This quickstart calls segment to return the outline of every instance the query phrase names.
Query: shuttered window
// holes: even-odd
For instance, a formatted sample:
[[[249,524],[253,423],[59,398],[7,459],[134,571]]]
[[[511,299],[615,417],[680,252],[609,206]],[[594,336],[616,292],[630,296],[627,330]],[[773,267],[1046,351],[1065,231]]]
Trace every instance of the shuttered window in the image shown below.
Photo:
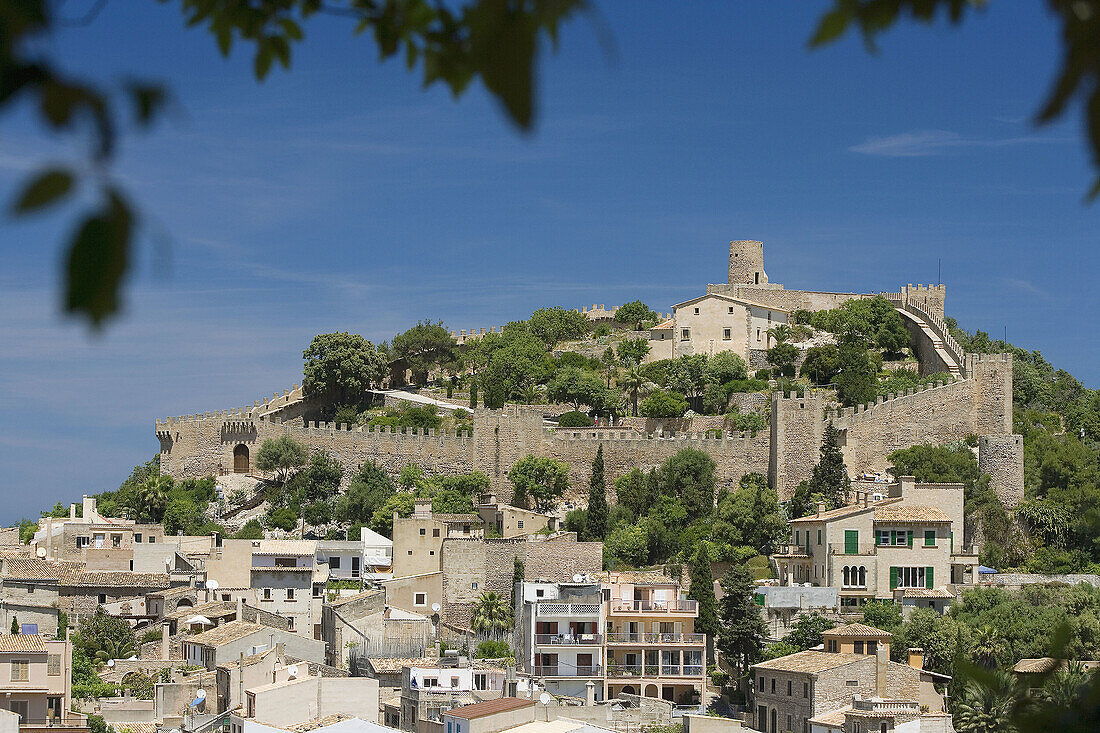
[[[845,554],[858,554],[858,530],[845,530]]]
[[[931,589],[934,587],[934,577],[933,579],[934,568],[930,566],[925,568],[925,572],[926,588]]]
[[[47,674],[50,676],[61,676],[61,655],[51,654],[47,658]]]
[[[935,530],[924,530],[924,546],[929,547],[936,545],[936,534]]]
[[[898,584],[898,567],[894,566],[890,566],[890,587],[892,590],[897,588]]]

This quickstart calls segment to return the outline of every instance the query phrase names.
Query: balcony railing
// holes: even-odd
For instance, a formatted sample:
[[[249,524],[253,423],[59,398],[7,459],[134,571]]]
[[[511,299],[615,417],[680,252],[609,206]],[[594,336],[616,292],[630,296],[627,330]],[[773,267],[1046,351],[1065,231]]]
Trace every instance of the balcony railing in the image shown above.
[[[609,664],[607,668],[607,678],[632,678],[643,677],[647,678],[664,677],[700,677],[703,673],[703,666],[690,664],[681,665],[661,664]]]
[[[791,544],[785,544],[780,546],[774,556],[812,556],[812,551],[807,547],[803,545]]]
[[[602,637],[600,634],[591,633],[587,634],[535,634],[535,645],[539,646],[560,645],[571,645],[598,646],[602,644]]]
[[[977,548],[973,546],[960,546],[954,548],[951,552],[951,557],[977,557],[978,553]]]
[[[549,677],[597,677],[601,676],[601,665],[573,665],[561,663],[556,665],[537,665],[533,667],[533,673],[536,676]]]
[[[622,632],[607,634],[607,643],[613,644],[705,644],[705,635],[700,633],[662,633],[656,632],[639,633]]]
[[[698,605],[696,600],[645,601],[641,600],[612,600],[611,605],[612,612],[623,613],[635,612],[642,613],[697,613]]]
[[[877,546],[872,543],[858,543],[854,548],[850,548],[846,543],[830,543],[828,546],[828,555],[844,555],[853,556],[862,555],[866,556],[875,555],[878,547],[885,549],[892,547],[900,549],[907,549],[908,545],[887,545]],[[854,552],[850,552],[849,549],[854,549]]]
[[[566,617],[585,616],[599,616],[601,608],[601,603],[555,603],[551,602],[547,603],[537,602],[536,615],[541,617],[560,616]]]

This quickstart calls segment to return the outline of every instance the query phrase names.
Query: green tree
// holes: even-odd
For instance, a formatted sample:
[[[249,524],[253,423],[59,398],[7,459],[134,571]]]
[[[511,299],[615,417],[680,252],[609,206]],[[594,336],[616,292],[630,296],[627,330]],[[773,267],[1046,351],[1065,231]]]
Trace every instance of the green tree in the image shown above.
[[[369,461],[362,465],[352,478],[347,491],[338,502],[336,515],[343,521],[349,523],[366,523],[370,521],[375,511],[397,492],[391,477],[376,463]]]
[[[669,363],[665,383],[666,388],[692,399],[700,397],[705,390],[707,385],[706,367],[708,360],[705,354],[682,355]]]
[[[656,500],[655,486],[651,487],[646,475],[641,469],[635,467],[625,474],[617,478],[614,483],[617,502],[620,506],[627,508],[635,519],[644,516]]]
[[[299,475],[303,480],[303,501],[308,503],[329,502],[338,494],[341,480],[344,472],[343,465],[325,449],[314,451],[310,456],[308,466]]]
[[[109,656],[106,658],[118,658],[117,653],[129,651],[128,658],[136,647],[136,637],[128,622],[122,618],[110,615],[101,607],[97,607],[95,613],[82,619],[73,638],[74,646],[78,647],[90,658],[94,659],[101,652],[117,656]]]
[[[835,381],[838,397],[842,404],[848,407],[874,401],[876,373],[875,368],[867,354],[866,347],[859,343],[843,339],[838,348],[838,372]]]
[[[619,323],[624,324],[636,331],[643,329],[646,322],[655,322],[659,316],[640,300],[636,300],[622,305],[615,311],[614,320]]]
[[[997,656],[1002,653],[1003,645],[1003,639],[996,627],[989,625],[984,625],[976,629],[969,653],[978,665],[988,670],[997,668]]]
[[[688,522],[710,516],[715,506],[715,463],[708,453],[690,448],[684,448],[664,461],[657,471],[659,491],[663,495],[675,498],[684,508]]]
[[[231,537],[234,539],[246,539],[250,540],[259,539],[263,539],[264,535],[261,523],[256,519],[250,519]]]
[[[795,366],[798,356],[798,349],[794,345],[786,343],[778,343],[766,351],[766,356],[769,363],[773,366],[776,377],[794,377],[795,373]]]
[[[298,524],[298,516],[293,510],[288,507],[278,507],[269,512],[265,518],[265,524],[270,528],[275,528],[287,531],[293,531]]]
[[[391,495],[371,513],[369,524],[370,529],[388,538],[392,538],[393,530],[393,518],[395,513],[404,518],[410,517],[414,509],[414,499],[412,495],[404,493],[397,493]]]
[[[601,357],[601,363],[605,371],[606,381],[606,387],[610,390],[612,381],[617,375],[619,362],[612,347],[608,346],[604,351]]]
[[[973,679],[966,682],[961,693],[955,701],[953,718],[956,731],[960,733],[1014,733],[1017,729],[1013,721],[1013,711],[1017,698],[1017,692],[1011,677],[1006,673],[994,670],[980,681]]]
[[[705,368],[705,378],[708,383],[722,385],[732,381],[747,379],[747,367],[743,358],[733,351],[722,351],[712,356],[707,360]]]
[[[505,631],[512,627],[512,614],[504,596],[494,592],[484,592],[479,597],[473,608],[471,618],[471,626],[473,630],[480,633],[495,634]]]
[[[632,416],[637,417],[639,413],[638,406],[638,398],[640,390],[644,388],[647,383],[647,379],[638,365],[631,365],[627,370],[623,377],[619,380],[619,386],[626,390],[630,396],[632,407]]]
[[[517,506],[526,506],[528,501],[533,501],[536,511],[547,511],[553,508],[555,500],[562,495],[568,487],[568,465],[555,459],[529,455],[517,461],[507,475],[515,489],[513,503]]]
[[[342,332],[315,335],[304,352],[303,391],[306,396],[318,396],[338,405],[359,405],[366,391],[373,385],[380,384],[387,374],[388,368],[386,355],[360,335]]]
[[[163,521],[169,500],[169,495],[174,483],[171,477],[159,475],[155,476],[149,475],[140,486],[136,495],[138,500],[132,508],[135,517],[149,522],[156,523]]]
[[[645,358],[650,353],[651,348],[646,338],[634,338],[624,339],[617,345],[617,355],[619,360],[622,364],[627,366],[637,364],[641,364]]]
[[[687,597],[698,602],[698,615],[695,622],[696,631],[707,635],[708,658],[713,660],[713,648],[715,637],[719,631],[717,599],[714,590],[714,580],[711,568],[710,554],[703,545],[695,550],[690,567],[690,584]]]
[[[390,346],[396,368],[403,373],[405,369],[411,370],[414,383],[421,385],[427,384],[429,371],[433,368],[454,362],[456,358],[456,341],[444,327],[441,322],[419,321],[417,325],[394,337]]]
[[[527,326],[531,333],[538,338],[548,346],[552,347],[563,341],[574,340],[583,337],[589,330],[591,323],[586,315],[579,312],[558,307],[552,307],[536,310],[527,322]]]
[[[257,453],[256,466],[262,471],[275,473],[277,482],[285,484],[291,473],[305,465],[308,455],[306,447],[298,441],[285,434],[273,439],[265,439]]]
[[[604,469],[603,444],[598,447],[592,466],[587,514],[586,531],[586,539],[601,541],[606,536],[608,527],[608,507],[606,493],[607,489]]]
[[[735,492],[721,490],[718,496],[712,535],[715,542],[729,547],[742,546],[752,547],[758,554],[771,555],[789,533],[787,524],[782,513],[777,493],[768,487],[766,478],[757,472],[743,475]]]
[[[655,390],[642,401],[638,411],[645,417],[658,418],[679,418],[688,410],[688,404],[683,395],[677,392],[660,390]]]
[[[605,565],[612,569],[621,563],[631,567],[642,567],[648,564],[649,553],[647,529],[643,524],[620,524],[611,530],[604,543],[604,557]]]
[[[828,510],[842,506],[850,488],[850,479],[847,474],[842,453],[839,446],[839,431],[830,423],[825,427],[819,462],[814,466],[810,480],[799,483],[789,507],[793,518],[807,515],[814,510],[814,504],[819,501],[824,502]]]
[[[753,597],[756,585],[751,572],[746,565],[732,564],[720,583],[723,595],[718,604],[718,624],[717,647],[727,662],[733,664],[737,678],[746,674],[751,666],[760,660],[763,650],[763,641],[767,635],[767,628]]]
[[[812,346],[807,350],[806,355],[800,370],[800,375],[819,385],[826,385],[832,383],[840,371],[839,350],[835,345]]]
[[[783,641],[800,650],[811,649],[823,643],[823,633],[835,627],[836,623],[816,613],[803,614],[797,621]]]
[[[18,623],[17,619],[13,614],[11,628],[10,634],[14,635],[20,634],[20,627]]]
[[[547,395],[552,402],[571,403],[576,411],[583,404],[598,412],[604,411],[610,401],[610,395],[602,380],[596,373],[575,367],[565,367],[557,372],[548,386]]]
[[[465,514],[474,512],[474,505],[470,496],[454,489],[441,489],[432,499],[432,513],[449,514]]]
[[[874,602],[866,604],[863,608],[863,624],[892,633],[902,626],[902,618],[899,606],[893,602]]]

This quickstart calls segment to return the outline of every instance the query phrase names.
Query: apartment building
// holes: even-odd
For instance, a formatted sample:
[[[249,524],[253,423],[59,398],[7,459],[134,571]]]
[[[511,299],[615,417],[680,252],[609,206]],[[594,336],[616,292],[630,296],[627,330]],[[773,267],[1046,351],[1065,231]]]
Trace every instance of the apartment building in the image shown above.
[[[693,631],[698,611],[697,602],[683,599],[680,583],[658,571],[624,571],[579,578],[573,583],[523,582],[519,596],[523,607],[517,609],[517,663],[551,693],[586,699],[590,682],[595,684],[597,701],[625,694],[664,699],[681,706],[699,706],[705,691],[705,635]]]
[[[484,665],[476,668],[438,667],[415,667],[407,666],[403,668],[400,698],[400,729],[412,733],[439,733],[444,713],[451,709],[483,701],[500,699],[505,693],[505,670]]]
[[[783,585],[807,585],[838,588],[841,608],[861,605],[872,599],[901,601],[904,596],[913,604],[942,609],[944,596],[954,596],[955,586],[977,583],[977,548],[964,545],[963,484],[921,484],[912,477],[901,477],[896,484],[880,487],[881,494],[856,490],[856,503],[826,512],[821,504],[814,514],[790,521],[791,543],[773,556]]]
[[[19,730],[23,733],[33,733],[51,728],[62,727],[76,731],[88,731],[86,716],[71,711],[71,682],[72,646],[68,640],[48,640],[38,635],[6,635],[0,635],[0,706],[19,715]]]
[[[811,733],[835,722],[837,716],[823,717],[851,705],[854,696],[904,701],[925,707],[929,712],[942,712],[944,696],[935,688],[950,681],[949,677],[923,670],[923,654],[921,649],[909,649],[909,664],[890,662],[890,633],[861,624],[848,624],[824,633],[823,649],[808,650],[760,663],[753,667],[751,718],[754,729],[767,733],[790,731],[797,733]]]
[[[184,637],[181,641],[183,659],[190,665],[202,666],[213,672],[217,666],[238,661],[241,656],[252,656],[279,646],[289,656],[309,662],[323,663],[325,658],[325,647],[324,642],[307,638],[292,632],[246,621],[235,620],[198,634]]]
[[[337,580],[377,580],[390,577],[393,553],[393,542],[389,539],[363,526],[359,540],[322,540],[317,542],[317,563],[327,565],[330,579]]]

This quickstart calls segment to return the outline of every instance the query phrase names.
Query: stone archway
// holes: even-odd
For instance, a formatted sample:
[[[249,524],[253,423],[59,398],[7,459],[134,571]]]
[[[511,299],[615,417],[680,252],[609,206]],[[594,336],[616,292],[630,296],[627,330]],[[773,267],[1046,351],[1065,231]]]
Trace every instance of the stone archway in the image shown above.
[[[193,608],[193,603],[191,599],[185,597],[179,599],[176,605],[177,610],[185,608]]]
[[[238,444],[233,451],[233,469],[234,473],[248,473],[250,467],[249,452],[248,446],[244,444]]]

